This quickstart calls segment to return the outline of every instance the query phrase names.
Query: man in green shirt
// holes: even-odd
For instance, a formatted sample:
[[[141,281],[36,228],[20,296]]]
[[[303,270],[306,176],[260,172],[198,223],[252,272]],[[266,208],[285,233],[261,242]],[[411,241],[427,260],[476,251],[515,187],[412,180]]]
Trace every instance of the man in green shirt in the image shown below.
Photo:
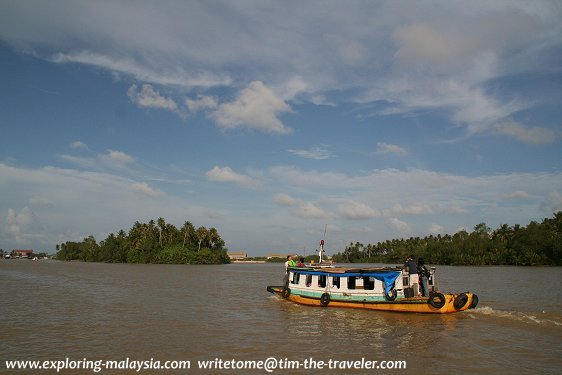
[[[293,259],[292,255],[288,255],[287,257],[287,261],[285,263],[286,271],[288,271],[288,267],[296,267],[296,263]]]

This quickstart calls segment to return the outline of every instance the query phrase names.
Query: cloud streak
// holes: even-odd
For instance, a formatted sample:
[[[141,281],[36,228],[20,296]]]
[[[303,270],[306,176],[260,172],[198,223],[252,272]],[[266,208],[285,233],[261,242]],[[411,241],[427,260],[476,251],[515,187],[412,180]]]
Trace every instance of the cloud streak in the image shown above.
[[[306,158],[317,160],[324,160],[328,159],[332,156],[330,152],[324,148],[318,147],[314,147],[308,150],[289,149],[288,152],[294,155]]]

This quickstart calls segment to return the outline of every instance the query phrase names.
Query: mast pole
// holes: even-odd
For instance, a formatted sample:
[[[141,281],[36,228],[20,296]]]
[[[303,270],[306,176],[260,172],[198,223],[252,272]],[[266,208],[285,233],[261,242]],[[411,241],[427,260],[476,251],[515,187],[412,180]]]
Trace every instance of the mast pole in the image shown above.
[[[324,239],[326,235],[327,228],[327,224],[326,223],[325,228],[323,239],[320,240],[319,258],[319,261],[320,265],[323,261],[324,245]]]

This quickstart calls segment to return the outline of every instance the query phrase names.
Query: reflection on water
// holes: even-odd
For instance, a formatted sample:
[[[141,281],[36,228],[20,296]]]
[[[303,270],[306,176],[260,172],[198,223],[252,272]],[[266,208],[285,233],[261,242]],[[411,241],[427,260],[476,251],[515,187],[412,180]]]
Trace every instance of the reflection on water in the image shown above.
[[[70,358],[124,359],[128,357],[141,360],[153,358],[161,360],[232,358],[258,360],[273,356],[298,360],[309,358],[351,360],[365,358],[373,360],[407,360],[409,369],[437,374],[478,372],[488,374],[556,373],[562,366],[562,292],[554,287],[562,275],[561,268],[479,267],[438,267],[441,288],[446,291],[475,291],[481,301],[477,309],[456,314],[438,315],[408,314],[300,306],[273,296],[265,290],[267,285],[278,285],[282,279],[283,265],[274,264],[203,266],[100,264],[73,262],[2,260],[0,264],[0,359],[29,359],[48,360]],[[294,374],[308,372],[293,370]]]

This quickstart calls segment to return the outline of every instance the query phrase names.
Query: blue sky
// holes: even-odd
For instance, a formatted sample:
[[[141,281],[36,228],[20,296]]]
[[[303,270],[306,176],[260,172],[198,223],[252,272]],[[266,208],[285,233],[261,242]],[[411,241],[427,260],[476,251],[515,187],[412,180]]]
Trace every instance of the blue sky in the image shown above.
[[[424,1],[343,2],[339,1],[164,1],[3,1],[0,7],[0,249],[28,248],[53,252],[56,244],[93,235],[100,241],[112,232],[160,217],[179,227],[187,220],[197,226],[216,227],[231,251],[245,250],[252,256],[273,252],[314,251],[326,228],[326,249],[329,254],[340,251],[350,242],[374,243],[389,239],[470,230],[481,221],[493,228],[505,223],[525,225],[562,209],[562,10],[557,1]]]

